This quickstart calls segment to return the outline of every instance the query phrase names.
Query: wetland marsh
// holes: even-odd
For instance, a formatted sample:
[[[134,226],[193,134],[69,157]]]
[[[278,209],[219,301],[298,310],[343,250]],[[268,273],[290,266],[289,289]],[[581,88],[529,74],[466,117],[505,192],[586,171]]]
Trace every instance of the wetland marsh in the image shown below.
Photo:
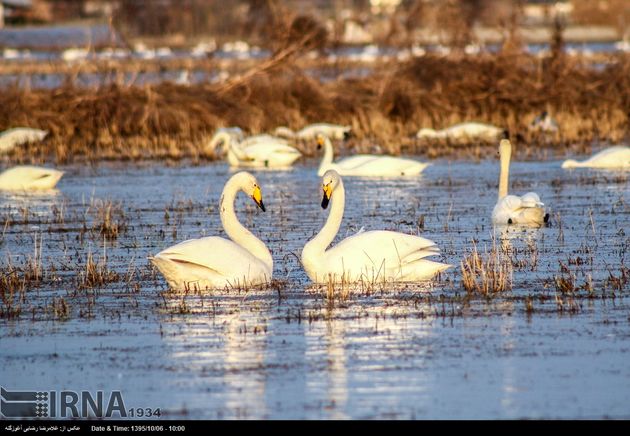
[[[511,192],[537,191],[551,212],[550,225],[537,229],[494,232],[489,218],[497,195],[498,161],[437,160],[418,177],[397,179],[346,178],[346,213],[336,241],[363,228],[396,230],[432,238],[442,250],[441,261],[455,265],[427,285],[374,284],[353,290],[311,286],[298,261],[302,245],[320,229],[328,212],[320,209],[321,189],[314,159],[303,161],[289,171],[255,171],[268,212],[262,213],[244,196],[237,197],[236,210],[240,220],[269,246],[274,260],[274,282],[265,289],[236,289],[220,292],[169,292],[161,275],[152,268],[147,257],[178,241],[205,235],[224,235],[216,209],[223,185],[232,172],[223,162],[206,164],[104,163],[97,166],[68,165],[56,192],[37,194],[0,193],[2,269],[2,317],[0,321],[0,359],[3,386],[25,389],[121,390],[129,407],[160,407],[164,418],[473,418],[630,418],[630,313],[628,264],[630,201],[627,172],[561,169],[559,161],[511,163]],[[464,286],[461,263],[475,254],[486,262],[493,254],[504,276],[503,289]]]

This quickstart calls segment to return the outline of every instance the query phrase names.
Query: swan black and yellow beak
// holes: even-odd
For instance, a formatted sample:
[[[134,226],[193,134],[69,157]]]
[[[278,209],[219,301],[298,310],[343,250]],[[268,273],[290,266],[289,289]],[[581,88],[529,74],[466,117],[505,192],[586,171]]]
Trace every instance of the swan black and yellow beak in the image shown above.
[[[332,188],[330,183],[326,185],[323,185],[323,192],[324,192],[321,204],[322,209],[326,209],[329,203],[332,193]]]
[[[263,203],[260,187],[256,186],[255,186],[252,198],[260,209],[264,212],[266,211],[265,207]]]
[[[318,135],[316,139],[317,139],[317,149],[320,150],[324,145],[324,138],[320,135]]]

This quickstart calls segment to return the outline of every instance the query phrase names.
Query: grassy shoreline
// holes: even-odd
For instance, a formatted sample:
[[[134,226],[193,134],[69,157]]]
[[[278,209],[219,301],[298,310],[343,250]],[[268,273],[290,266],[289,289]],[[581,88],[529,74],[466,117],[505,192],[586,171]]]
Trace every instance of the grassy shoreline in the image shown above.
[[[584,59],[560,55],[543,59],[525,55],[486,55],[475,57],[449,57],[425,56],[405,62],[377,65],[367,77],[321,82],[309,76],[293,61],[270,63],[264,69],[255,64],[250,70],[223,83],[182,86],[169,83],[140,86],[109,85],[98,88],[80,88],[69,84],[62,88],[47,90],[6,89],[0,96],[0,130],[20,125],[47,129],[51,133],[43,142],[19,147],[4,158],[8,162],[45,162],[64,163],[107,160],[176,159],[214,159],[203,149],[217,127],[236,125],[251,133],[268,132],[281,124],[295,129],[309,123],[323,121],[352,125],[354,136],[348,143],[345,152],[371,152],[416,154],[428,157],[484,156],[494,153],[494,144],[484,147],[480,144],[457,145],[416,139],[414,135],[420,127],[443,128],[462,121],[488,122],[508,129],[520,150],[528,155],[546,148],[562,154],[569,147],[587,150],[593,142],[619,142],[627,138],[630,112],[630,54],[613,55],[610,63],[598,69]],[[560,124],[560,132],[550,137],[527,129],[533,118],[546,108]],[[314,143],[297,143],[298,148],[308,156],[317,155]]]

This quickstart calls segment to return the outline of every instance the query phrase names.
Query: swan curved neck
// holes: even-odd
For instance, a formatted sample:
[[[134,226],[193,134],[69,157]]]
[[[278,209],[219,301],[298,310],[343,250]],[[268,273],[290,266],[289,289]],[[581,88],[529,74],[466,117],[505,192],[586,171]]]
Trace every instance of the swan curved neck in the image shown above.
[[[508,195],[509,169],[510,162],[511,156],[511,152],[508,148],[501,151],[500,160],[500,175],[499,182],[498,201]]]
[[[234,204],[236,196],[240,188],[236,179],[232,178],[226,185],[223,191],[219,205],[220,209],[220,216],[223,227],[230,239],[248,251],[267,265],[272,269],[273,265],[273,260],[270,252],[264,243],[254,235],[239,222],[234,210]]]
[[[213,137],[208,145],[208,149],[214,152],[218,144],[222,142],[226,148],[230,146],[232,137],[226,132],[217,132]]]
[[[345,205],[345,191],[342,180],[339,180],[339,184],[335,189],[333,194],[330,200],[331,204],[331,209],[325,224],[317,235],[304,246],[304,251],[307,255],[318,254],[320,255],[324,253],[327,248],[332,242],[337,234],[340,227],[343,216]]]
[[[324,153],[318,172],[319,175],[323,175],[326,170],[330,168],[333,163],[334,155],[332,144],[327,137],[324,141]]]
[[[569,160],[564,161],[561,167],[564,168],[574,168],[579,167],[583,164],[582,163],[572,159],[567,159]]]

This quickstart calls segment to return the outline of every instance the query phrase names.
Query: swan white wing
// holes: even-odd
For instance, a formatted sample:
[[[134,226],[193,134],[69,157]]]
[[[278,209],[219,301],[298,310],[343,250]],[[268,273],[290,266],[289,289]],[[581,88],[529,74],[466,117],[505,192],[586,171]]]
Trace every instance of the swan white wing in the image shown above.
[[[273,145],[280,144],[287,145],[290,143],[286,139],[277,137],[271,135],[265,134],[258,135],[252,136],[243,140],[239,145],[243,148],[254,145],[261,144],[266,144]]]
[[[529,192],[520,197],[521,201],[521,207],[525,208],[542,207],[545,205],[541,202],[540,198],[537,194],[533,192]]]
[[[0,152],[7,152],[11,150],[16,146],[29,142],[38,141],[42,140],[49,133],[46,131],[38,129],[20,127],[18,128],[13,128],[0,133]]]
[[[355,169],[356,168],[366,164],[366,163],[375,160],[380,156],[360,154],[362,155],[357,155],[341,159],[336,162],[337,167],[343,170]]]
[[[271,144],[261,143],[248,146],[242,150],[242,156],[237,157],[240,159],[239,164],[248,166],[261,167],[287,167],[293,164],[301,155],[299,151],[292,147],[284,144]]]
[[[235,283],[244,279],[251,281],[259,277],[271,277],[271,272],[263,262],[244,248],[230,240],[214,236],[188,240],[167,248],[156,255],[156,259],[165,259],[182,267],[180,273],[182,281],[194,280],[196,274],[191,273],[190,277],[186,277],[187,271],[194,271],[194,268],[205,270],[205,276],[214,278],[215,280]],[[174,278],[165,274],[170,283]]]
[[[545,219],[545,211],[538,195],[534,193],[529,193],[522,196],[508,195],[501,199],[495,206],[492,216],[493,222],[497,224],[533,224],[542,225]]]
[[[350,158],[344,159],[336,163],[339,171],[341,175],[370,176],[386,176],[417,175],[427,166],[427,164],[415,160],[388,156],[380,156],[361,155]]]
[[[242,152],[250,158],[259,160],[263,160],[272,154],[296,155],[298,156],[302,154],[295,148],[283,143],[258,143],[241,148]]]
[[[325,123],[315,123],[317,124],[312,124],[303,128],[296,133],[297,137],[304,140],[310,139],[314,139],[317,134],[322,134],[330,138],[335,139],[344,139],[345,134],[350,132],[351,128],[350,126],[344,126]]]
[[[481,123],[471,122],[458,124],[445,129],[447,136],[456,138],[463,137],[476,137],[480,136],[487,137],[497,135],[502,133],[502,129],[498,128],[498,127]]]
[[[53,189],[63,175],[63,172],[53,169],[27,165],[22,166],[17,166],[0,173],[0,189],[13,190]]]
[[[416,270],[412,277],[416,279],[423,277],[429,277],[435,274],[434,265],[441,265],[440,270],[447,268],[445,264],[430,263],[430,271],[417,271],[423,267],[417,261],[439,253],[439,249],[433,241],[417,236],[390,231],[369,231],[359,233],[345,239],[324,253],[324,272],[333,274],[340,278],[343,274],[350,275],[353,280],[359,275],[371,280],[376,277],[399,278],[410,277],[409,269]]]
[[[583,162],[583,165],[606,168],[621,167],[630,167],[630,147],[624,146],[613,146],[599,152],[590,158]]]

